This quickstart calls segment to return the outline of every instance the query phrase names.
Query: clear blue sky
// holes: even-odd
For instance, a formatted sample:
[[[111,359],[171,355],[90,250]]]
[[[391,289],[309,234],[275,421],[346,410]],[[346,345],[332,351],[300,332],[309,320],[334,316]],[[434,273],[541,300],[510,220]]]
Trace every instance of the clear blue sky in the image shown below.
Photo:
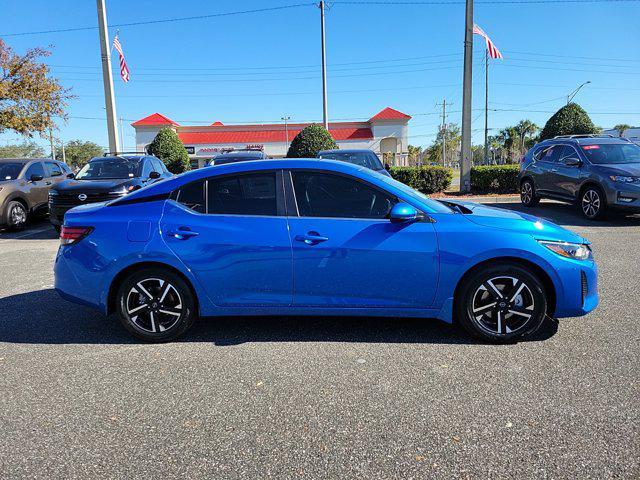
[[[130,122],[157,111],[183,124],[258,122],[274,122],[287,113],[295,121],[322,120],[320,72],[319,10],[311,5],[277,11],[120,28],[120,37],[131,72],[131,82],[125,85],[118,76],[117,57],[113,58],[118,114],[125,119],[125,146],[132,148],[135,140]],[[504,110],[490,113],[490,128],[500,128],[527,117],[541,126],[564,102],[564,97],[580,83],[591,80],[575,100],[587,110],[596,124],[606,128],[618,123],[640,125],[640,3],[525,4],[521,5],[475,4],[475,21],[489,34],[506,58],[501,62],[493,61],[490,67],[490,108]],[[430,145],[439,121],[437,104],[444,98],[453,104],[448,122],[460,123],[464,5],[347,5],[335,3],[327,13],[327,54],[329,66],[329,119],[365,119],[387,105],[412,115],[409,134],[412,145]],[[60,136],[66,141],[79,138],[107,145],[105,121],[79,117],[105,117],[97,30],[14,36],[4,34],[98,25],[95,1],[35,0],[2,2],[1,37],[20,54],[31,47],[52,45],[53,55],[47,60],[56,76],[78,96],[70,104],[68,123],[60,125]],[[106,0],[109,24],[203,15],[301,3],[301,0],[247,1],[158,0],[150,1]],[[484,92],[484,42],[476,35],[474,45],[473,141],[482,143]],[[17,139],[15,134],[0,135],[1,143]]]

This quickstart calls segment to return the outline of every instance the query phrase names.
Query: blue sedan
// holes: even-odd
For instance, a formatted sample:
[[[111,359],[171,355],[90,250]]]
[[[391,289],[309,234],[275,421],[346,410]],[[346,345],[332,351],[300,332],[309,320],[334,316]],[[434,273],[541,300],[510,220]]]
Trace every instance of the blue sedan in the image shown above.
[[[118,200],[73,208],[66,215],[55,265],[55,288],[66,299],[96,308],[104,314],[116,313],[126,329],[145,341],[169,341],[184,333],[199,317],[246,315],[293,315],[423,317],[458,323],[479,339],[496,342],[513,341],[536,331],[548,316],[563,317],[584,315],[598,305],[596,266],[587,239],[533,216],[472,204],[435,201],[401,183],[363,167],[329,160],[299,159],[243,162],[193,171],[140,190]]]

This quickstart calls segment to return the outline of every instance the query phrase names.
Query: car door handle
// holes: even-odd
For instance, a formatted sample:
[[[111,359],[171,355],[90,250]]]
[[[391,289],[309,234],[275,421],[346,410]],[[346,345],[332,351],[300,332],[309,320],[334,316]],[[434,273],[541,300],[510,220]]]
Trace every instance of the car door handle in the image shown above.
[[[181,227],[176,230],[170,230],[166,232],[167,236],[180,240],[186,240],[190,238],[195,237],[199,235],[199,233],[191,230],[186,227]]]
[[[52,182],[47,181],[47,182],[44,183],[48,186],[53,184],[52,183]]]
[[[304,235],[297,235],[295,238],[296,241],[302,242],[308,245],[315,245],[322,242],[328,241],[330,238],[323,236],[316,232],[311,231]]]
[[[549,170],[551,171],[549,172],[553,172],[554,173],[558,171],[558,170],[554,168]]]

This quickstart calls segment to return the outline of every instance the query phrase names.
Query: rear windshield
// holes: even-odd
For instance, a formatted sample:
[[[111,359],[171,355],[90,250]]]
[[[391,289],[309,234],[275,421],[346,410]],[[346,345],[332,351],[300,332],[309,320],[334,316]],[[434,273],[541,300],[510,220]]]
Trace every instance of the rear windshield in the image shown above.
[[[258,156],[233,156],[229,155],[229,156],[225,155],[225,156],[214,158],[214,165],[219,165],[238,162],[245,161],[259,160],[262,157]]]
[[[83,167],[77,174],[75,178],[81,180],[114,179],[123,179],[137,177],[140,175],[140,162],[124,159],[93,159]]]
[[[318,156],[322,159],[336,160],[350,163],[368,168],[374,170],[381,170],[383,167],[377,155],[367,152],[332,152],[328,153],[323,153]]]
[[[0,165],[0,181],[11,180],[15,180],[20,173],[24,165],[23,163],[17,163],[2,162]]]
[[[581,145],[582,150],[592,164],[617,164],[640,163],[640,146],[630,143],[628,144],[603,144]]]

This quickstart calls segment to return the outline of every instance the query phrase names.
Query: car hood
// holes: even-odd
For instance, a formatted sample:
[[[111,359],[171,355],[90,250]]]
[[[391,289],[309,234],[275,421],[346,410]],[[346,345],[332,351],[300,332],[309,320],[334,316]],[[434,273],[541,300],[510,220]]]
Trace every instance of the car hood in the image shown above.
[[[586,239],[562,227],[541,218],[531,215],[515,211],[469,202],[456,202],[451,202],[467,208],[471,212],[464,214],[464,217],[475,224],[497,229],[527,233],[538,239],[576,243],[589,243]]]
[[[607,176],[611,175],[628,176],[640,176],[640,163],[627,163],[625,164],[610,164],[606,165],[602,164],[598,165],[591,166],[599,173]]]
[[[139,179],[135,178],[130,179],[117,179],[95,180],[80,180],[72,179],[63,181],[51,189],[59,191],[70,192],[82,192],[86,193],[91,192],[110,192],[115,190],[119,190],[126,187],[139,184]]]

